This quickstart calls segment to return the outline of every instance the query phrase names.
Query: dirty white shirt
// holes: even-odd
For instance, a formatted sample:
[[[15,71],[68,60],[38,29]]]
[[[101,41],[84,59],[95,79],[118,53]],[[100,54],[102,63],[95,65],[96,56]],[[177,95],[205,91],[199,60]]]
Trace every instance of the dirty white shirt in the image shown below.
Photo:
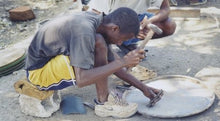
[[[107,14],[120,7],[127,7],[132,9],[138,13],[139,14],[146,12],[147,9],[151,7],[158,8],[160,8],[161,4],[162,4],[163,0],[91,0],[88,5],[89,6],[89,10],[95,9],[101,12],[103,12]]]

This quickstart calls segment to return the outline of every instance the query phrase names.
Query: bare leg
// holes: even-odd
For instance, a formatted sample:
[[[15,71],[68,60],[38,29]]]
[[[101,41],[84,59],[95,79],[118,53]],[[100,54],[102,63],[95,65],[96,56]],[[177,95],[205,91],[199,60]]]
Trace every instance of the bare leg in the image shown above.
[[[158,35],[156,34],[152,37],[155,38],[159,38],[171,35],[175,32],[176,26],[175,20],[174,22],[171,18],[167,18],[166,20],[159,23],[155,23],[157,26],[163,30],[163,34],[162,35]]]
[[[105,42],[105,41],[98,39],[96,39],[95,50],[95,67],[97,67],[105,65],[108,63],[107,58],[107,46]],[[103,102],[107,101],[108,93],[108,84],[107,79],[108,78],[104,77],[100,80],[97,80],[95,84],[96,85],[96,89],[97,93],[98,101]]]

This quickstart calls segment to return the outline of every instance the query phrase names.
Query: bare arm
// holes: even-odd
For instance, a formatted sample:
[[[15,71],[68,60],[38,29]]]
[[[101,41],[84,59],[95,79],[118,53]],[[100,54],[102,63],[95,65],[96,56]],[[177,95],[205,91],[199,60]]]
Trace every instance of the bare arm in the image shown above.
[[[169,2],[168,0],[163,0],[163,1],[160,8],[159,12],[154,16],[148,19],[149,18],[145,19],[145,17],[140,24],[141,24],[142,28],[140,31],[138,36],[136,36],[140,39],[144,39],[146,36],[149,30],[149,29],[147,25],[150,23],[152,23],[156,25],[163,30],[163,34],[162,36],[166,36],[170,34],[164,34],[164,33],[168,33],[166,32],[170,30],[165,26],[169,26],[163,23],[163,22],[168,20],[168,17],[170,13],[170,9]]]
[[[141,90],[145,96],[149,97],[153,96],[149,93],[151,91],[149,90],[153,88],[149,87],[136,78],[134,76],[127,72],[127,69],[125,67],[118,70],[118,71],[114,73],[115,75],[124,81],[135,87],[136,87],[136,88]],[[113,52],[116,59],[120,58],[118,54],[114,52]]]
[[[98,67],[91,69],[87,70],[76,67],[74,67],[76,79],[77,81],[77,85],[80,87],[86,86],[92,84],[93,84],[96,82],[94,81],[108,76],[115,72],[124,66],[123,60],[117,60],[104,66]]]
[[[115,75],[124,81],[135,87],[136,87],[136,88],[141,90],[145,96],[150,97],[150,93],[149,95],[150,90],[148,89],[151,89],[139,80],[129,73],[128,73],[126,68],[122,68],[113,74],[115,74]],[[120,58],[115,52],[114,54],[116,58]]]
[[[156,15],[149,19],[150,24],[151,23],[155,23],[163,21],[167,19],[169,15],[170,11],[170,7],[169,2],[168,0],[163,0],[162,4],[161,5],[160,10]]]
[[[143,52],[144,54],[144,50],[137,49],[133,51],[132,51],[122,58],[119,58],[112,62],[106,65],[102,66],[87,70],[75,67],[74,67],[76,78],[76,80],[80,80],[81,81],[77,81],[77,85],[80,87],[86,86],[92,84],[94,84],[96,80],[101,80],[99,79],[105,78],[119,70],[124,67],[134,66],[138,64],[141,61],[139,60],[144,58]]]
[[[148,93],[149,95],[148,91],[149,93],[149,88],[143,83],[137,79],[132,75],[127,72],[126,69],[121,69],[115,73],[116,76],[130,84],[135,87],[139,89],[148,97],[149,96]]]
[[[149,97],[149,90],[148,86],[147,86],[140,81],[132,75],[129,73],[128,73],[126,68],[125,67],[118,70],[118,71],[114,73],[115,75],[124,81],[125,81],[131,85],[141,90],[145,95],[145,96]],[[114,52],[113,52],[116,59],[120,58],[118,54]]]

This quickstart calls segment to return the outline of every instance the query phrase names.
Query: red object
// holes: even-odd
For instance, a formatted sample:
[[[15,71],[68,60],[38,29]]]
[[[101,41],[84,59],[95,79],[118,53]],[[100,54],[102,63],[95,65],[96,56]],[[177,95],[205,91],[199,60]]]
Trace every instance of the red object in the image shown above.
[[[19,7],[12,9],[9,11],[10,19],[13,21],[23,21],[33,19],[35,18],[35,16],[33,12],[29,6],[23,6]]]

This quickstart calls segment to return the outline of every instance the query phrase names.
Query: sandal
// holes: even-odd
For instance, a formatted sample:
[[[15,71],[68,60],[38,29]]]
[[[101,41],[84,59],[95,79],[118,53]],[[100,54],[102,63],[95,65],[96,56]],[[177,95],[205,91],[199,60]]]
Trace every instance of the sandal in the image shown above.
[[[159,90],[161,91],[151,100],[150,101],[148,105],[146,106],[148,107],[152,107],[160,100],[164,93],[163,94],[163,90]]]

